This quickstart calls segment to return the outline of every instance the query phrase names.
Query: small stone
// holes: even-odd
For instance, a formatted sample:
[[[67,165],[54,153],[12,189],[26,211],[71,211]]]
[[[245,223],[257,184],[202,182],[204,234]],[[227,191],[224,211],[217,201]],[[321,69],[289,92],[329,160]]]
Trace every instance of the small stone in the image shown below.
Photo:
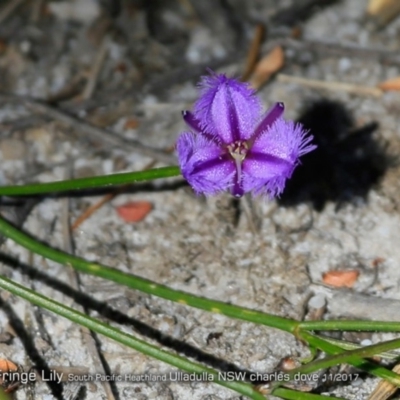
[[[10,139],[5,139],[0,142],[0,150],[3,160],[23,160],[26,156],[26,148],[25,144],[21,141],[16,139]]]

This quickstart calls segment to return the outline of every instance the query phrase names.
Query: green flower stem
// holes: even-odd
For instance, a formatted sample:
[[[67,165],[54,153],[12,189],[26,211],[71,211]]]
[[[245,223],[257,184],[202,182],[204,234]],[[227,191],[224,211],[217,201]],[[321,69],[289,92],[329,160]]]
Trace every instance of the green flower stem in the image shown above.
[[[363,321],[329,320],[327,321],[305,321],[299,323],[299,329],[306,331],[315,331],[324,330],[339,331],[337,330],[344,331],[349,330],[356,331],[360,330],[367,331],[394,332],[400,330],[400,322],[374,321]]]
[[[3,388],[1,386],[0,388],[0,400],[12,400],[10,396],[6,393],[5,392]]]
[[[344,350],[353,350],[365,347],[359,344],[343,340],[336,339],[329,337],[324,337],[324,340],[330,343],[334,344],[338,346]],[[392,350],[394,351],[388,351],[377,353],[374,354],[375,357],[378,357],[390,360],[394,360],[399,358],[400,356],[400,355],[399,351]]]
[[[328,368],[334,365],[345,364],[352,364],[361,361],[365,364],[367,362],[359,358],[370,358],[379,353],[399,348],[400,346],[400,338],[360,348],[355,350],[345,351],[341,348],[339,353],[335,355],[326,357],[322,359],[311,362],[290,372],[292,374],[299,372],[305,374],[313,372],[321,369]],[[400,386],[400,375],[393,373],[393,377],[396,381],[391,381],[394,385]],[[372,364],[376,368],[382,368],[373,364]],[[390,371],[385,369],[385,373]]]
[[[0,287],[40,307],[44,308],[68,319],[78,324],[127,346],[149,356],[169,364],[181,370],[191,373],[212,375],[209,380],[223,386],[249,397],[254,400],[265,400],[264,396],[254,389],[252,385],[243,382],[220,380],[217,371],[194,362],[189,361],[185,358],[161,349],[142,340],[138,339],[132,335],[125,333],[102,322],[55,301],[48,298],[22,286],[4,277],[0,276]]]
[[[176,176],[180,175],[180,170],[178,166],[173,166],[134,172],[113,174],[109,175],[75,179],[53,182],[11,186],[4,186],[0,187],[0,196],[17,196],[36,195],[46,193],[62,192],[93,188],[114,186],[117,185],[129,184],[141,181],[145,181]]]
[[[361,358],[371,357],[384,352],[400,347],[400,339],[396,339],[387,342],[376,344],[370,346],[360,347],[355,350],[349,351],[339,348],[335,346],[327,350],[336,355],[326,357],[306,364],[285,373],[291,381],[293,380],[296,374],[306,375],[319,370],[328,368],[334,365],[345,364],[350,364],[372,373],[377,376],[380,376],[397,386],[400,386],[400,375],[399,375],[380,366],[361,359]],[[321,338],[302,331],[299,336],[321,348],[326,345],[318,342]],[[271,390],[275,395],[275,389],[288,383],[288,378],[284,381],[276,381],[271,384]]]
[[[308,364],[302,367],[300,367],[298,372],[307,373],[315,371],[322,368],[326,368],[341,363],[347,363],[352,365],[388,381],[397,386],[400,386],[400,375],[385,368],[363,359],[362,357],[371,357],[383,351],[391,350],[400,346],[400,340],[396,339],[395,341],[385,342],[377,345],[367,346],[360,349],[349,351],[347,352],[338,346],[327,341],[317,336],[305,331],[300,331],[298,334],[299,338],[303,339],[312,346],[321,349],[327,353],[333,355],[338,355],[338,357],[328,357]]]
[[[52,248],[37,241],[14,227],[4,219],[0,218],[0,233],[33,252],[64,265],[69,265],[78,270],[85,273],[110,280],[128,287],[153,295],[182,304],[209,311],[226,315],[235,318],[265,325],[293,333],[298,325],[297,321],[260,312],[189,294],[185,292],[172,289],[135,275],[122,272],[95,262],[89,262],[83,259]]]
[[[272,394],[275,396],[281,397],[282,399],[291,400],[325,400],[329,399],[344,400],[346,399],[335,397],[329,396],[329,397],[321,395],[304,392],[295,391],[290,389],[284,388],[278,388],[274,390],[273,389]]]

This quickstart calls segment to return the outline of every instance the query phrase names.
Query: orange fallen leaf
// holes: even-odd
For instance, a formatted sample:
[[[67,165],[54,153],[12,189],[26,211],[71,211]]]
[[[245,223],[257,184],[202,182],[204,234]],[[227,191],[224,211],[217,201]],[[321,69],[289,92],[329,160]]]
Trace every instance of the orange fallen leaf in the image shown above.
[[[253,88],[258,89],[265,83],[268,81],[271,76],[282,68],[284,64],[284,58],[285,60],[284,52],[281,46],[276,46],[266,55],[258,62],[255,68],[254,72],[249,81]]]
[[[395,77],[397,78],[390,79],[383,82],[378,85],[378,88],[385,91],[391,91],[389,90],[399,91],[400,89],[400,77]]]
[[[124,125],[124,129],[134,129],[138,128],[139,124],[139,121],[137,119],[133,118],[128,118],[125,123]]]
[[[353,287],[359,275],[359,270],[340,270],[338,271],[330,271],[323,274],[323,282],[328,285],[336,287],[346,287],[350,288]]]
[[[119,216],[126,222],[138,222],[144,219],[147,215],[152,209],[152,204],[146,201],[133,201],[124,204],[115,208]]]

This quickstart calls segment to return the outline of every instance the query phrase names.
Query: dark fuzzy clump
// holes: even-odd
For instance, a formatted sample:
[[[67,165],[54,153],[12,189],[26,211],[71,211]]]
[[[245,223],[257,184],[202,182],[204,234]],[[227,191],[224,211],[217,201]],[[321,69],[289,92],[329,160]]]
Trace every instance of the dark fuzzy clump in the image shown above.
[[[365,199],[370,189],[379,182],[390,164],[390,160],[383,146],[372,137],[372,133],[377,129],[378,125],[375,121],[355,130],[353,118],[347,109],[340,103],[324,99],[313,103],[304,110],[299,120],[314,137],[313,141],[319,148],[301,158],[302,164],[296,169],[292,177],[288,182],[284,192],[279,200],[279,204],[286,206],[296,205],[301,202],[310,201],[316,211],[322,211],[327,201],[335,201],[338,209],[341,204],[360,198]]]

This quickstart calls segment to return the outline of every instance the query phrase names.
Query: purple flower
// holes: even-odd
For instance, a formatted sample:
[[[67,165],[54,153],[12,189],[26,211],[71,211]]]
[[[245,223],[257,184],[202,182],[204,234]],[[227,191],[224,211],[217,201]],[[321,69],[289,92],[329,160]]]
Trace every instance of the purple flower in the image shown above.
[[[221,191],[230,190],[234,196],[239,197],[248,192],[258,195],[266,194],[272,197],[277,196],[283,191],[286,179],[290,178],[295,168],[299,163],[299,157],[313,150],[316,146],[310,144],[313,136],[307,136],[301,125],[283,119],[284,103],[277,103],[263,115],[260,100],[248,85],[225,76],[212,73],[212,75],[203,78],[200,84],[200,96],[195,104],[193,113],[184,110],[183,118],[192,131],[182,133],[177,142],[177,151],[182,174],[196,192],[211,195]]]

